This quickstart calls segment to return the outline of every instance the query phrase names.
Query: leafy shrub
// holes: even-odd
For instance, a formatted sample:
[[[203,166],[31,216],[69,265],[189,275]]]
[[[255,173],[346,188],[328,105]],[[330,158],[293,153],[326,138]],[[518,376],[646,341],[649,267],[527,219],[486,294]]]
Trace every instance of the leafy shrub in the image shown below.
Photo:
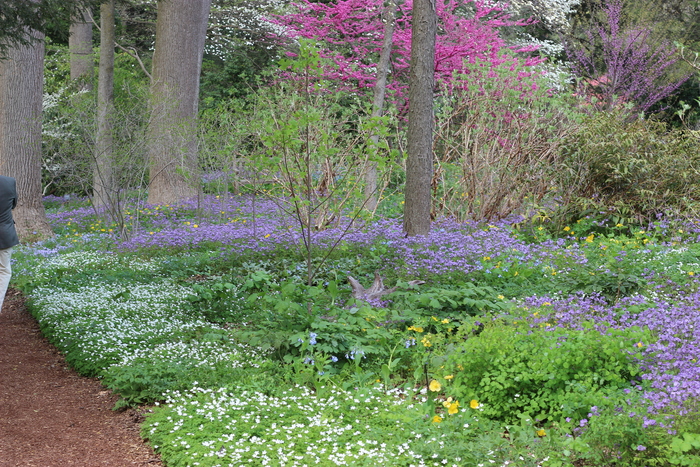
[[[454,392],[462,400],[476,399],[483,403],[484,416],[514,424],[520,417],[563,422],[563,418],[584,419],[591,406],[611,403],[626,389],[639,383],[639,359],[637,342],[649,342],[649,333],[638,329],[612,330],[603,334],[592,328],[577,330],[556,328],[551,330],[497,326],[489,326],[476,337],[468,338],[449,358],[446,366],[454,375]]]
[[[391,296],[395,308],[408,308],[429,313],[434,313],[442,317],[450,316],[455,317],[473,316],[482,315],[488,312],[505,312],[513,305],[497,297],[497,293],[493,288],[486,286],[478,286],[470,282],[465,282],[455,287],[432,287],[423,289],[419,292],[414,291],[404,292],[394,292]]]
[[[575,133],[567,138],[562,150],[563,157],[559,183],[567,195],[564,200],[572,217],[584,217],[579,213],[595,213],[603,210],[606,216],[621,213],[623,220],[640,222],[654,218],[655,214],[665,212],[680,214],[697,213],[700,199],[700,181],[697,168],[700,163],[700,154],[697,136],[686,130],[669,130],[664,123],[639,118],[633,121],[627,120],[618,112],[600,112],[589,116]]]

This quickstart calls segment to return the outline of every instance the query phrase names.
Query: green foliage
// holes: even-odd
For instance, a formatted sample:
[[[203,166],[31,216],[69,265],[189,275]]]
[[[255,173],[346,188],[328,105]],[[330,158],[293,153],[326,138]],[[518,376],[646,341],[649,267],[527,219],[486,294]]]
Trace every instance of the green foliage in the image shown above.
[[[448,372],[454,372],[453,392],[462,399],[474,399],[483,404],[484,416],[512,424],[522,417],[533,419],[563,422],[564,418],[583,419],[593,405],[613,404],[633,382],[639,380],[638,342],[649,342],[649,333],[638,329],[612,330],[603,335],[590,326],[582,330],[556,329],[531,331],[524,327],[490,326],[476,337],[469,338],[454,349],[448,360]]]
[[[700,162],[698,139],[694,133],[686,130],[669,130],[665,124],[653,120],[638,118],[632,121],[626,120],[620,114],[599,112],[589,116],[575,133],[565,140],[563,152],[564,160],[558,183],[567,196],[563,205],[571,220],[578,220],[590,208],[606,211],[619,216],[623,224],[638,223],[655,219],[655,214],[662,213],[686,216],[697,213],[700,189],[696,168]],[[595,204],[589,207],[583,203],[594,198]]]
[[[669,462],[673,465],[696,467],[700,466],[700,434],[694,433],[683,433],[682,436],[673,438],[669,447]]]
[[[412,309],[426,314],[431,313],[441,318],[451,317],[459,319],[468,316],[477,316],[494,312],[504,312],[512,308],[512,304],[497,297],[497,293],[493,288],[486,286],[480,286],[470,282],[466,282],[454,287],[431,287],[408,291],[397,291],[390,295],[394,307]]]
[[[243,295],[237,286],[229,282],[221,281],[199,284],[193,284],[192,289],[192,295],[188,296],[187,299],[193,310],[199,313],[211,322],[220,324],[233,322],[242,318],[241,314]]]
[[[279,385],[279,366],[261,357],[258,361],[249,361],[250,355],[243,354],[246,350],[229,337],[227,332],[214,330],[195,336],[196,340],[184,340],[168,342],[153,347],[150,351],[119,364],[111,365],[102,372],[103,384],[120,396],[114,409],[137,405],[149,404],[163,400],[165,393],[175,391],[185,391],[197,383],[206,387],[233,384],[244,384],[250,387],[266,391]]]
[[[43,106],[43,175],[44,193],[57,195],[74,194],[88,195],[92,193],[93,169],[96,123],[96,72],[93,77],[92,89],[87,91],[80,88],[77,81],[71,81],[68,48],[64,46],[52,46],[49,51],[45,74],[46,90]],[[124,195],[122,188],[143,186],[144,176],[144,135],[147,122],[148,80],[134,59],[126,53],[115,54],[114,85],[114,107],[112,117],[114,143],[112,164],[119,191],[112,195],[114,203],[121,202]]]

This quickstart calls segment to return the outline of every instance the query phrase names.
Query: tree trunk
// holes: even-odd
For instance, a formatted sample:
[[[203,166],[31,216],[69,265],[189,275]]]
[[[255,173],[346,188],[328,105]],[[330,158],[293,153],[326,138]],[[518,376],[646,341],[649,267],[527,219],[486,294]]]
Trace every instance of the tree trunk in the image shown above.
[[[148,202],[154,204],[168,204],[175,203],[197,196],[200,187],[197,155],[196,124],[198,108],[200,74],[211,0],[160,0],[158,4],[158,9],[151,89],[151,119],[147,135],[150,180]]]
[[[92,90],[92,82],[94,65],[93,60],[92,37],[92,25],[91,16],[88,10],[84,10],[82,13],[74,17],[69,29],[70,75],[72,80],[81,80],[81,88],[85,90]]]
[[[96,207],[103,207],[107,209],[107,214],[111,219],[117,207],[114,174],[113,136],[114,82],[115,14],[114,0],[109,0],[101,4],[100,11],[101,15],[100,24],[101,31],[100,38],[100,52],[97,97],[97,129],[93,170],[93,202]]]
[[[431,199],[431,183],[433,172],[433,137],[434,121],[433,102],[435,59],[435,46],[437,25],[436,6],[434,0],[415,0],[413,6],[413,15],[409,85],[409,101],[406,172],[404,216],[403,229],[408,236],[427,235],[430,229]]]
[[[53,235],[45,213],[42,197],[42,155],[41,151],[42,131],[43,70],[44,48],[43,35],[32,33],[38,40],[27,46],[15,46],[8,49],[6,59],[0,61],[0,173],[15,178],[17,182],[18,202],[13,214],[16,224],[16,228],[21,241],[29,241],[47,238]]]
[[[377,79],[373,93],[373,106],[371,116],[375,118],[382,117],[386,91],[387,77],[389,69],[395,24],[395,16],[397,8],[397,0],[389,0],[385,10],[384,37],[379,59],[377,66]],[[378,204],[377,181],[377,163],[370,160],[365,175],[365,208],[372,213],[376,210]],[[378,144],[379,136],[374,134],[371,138],[371,143],[376,147]]]

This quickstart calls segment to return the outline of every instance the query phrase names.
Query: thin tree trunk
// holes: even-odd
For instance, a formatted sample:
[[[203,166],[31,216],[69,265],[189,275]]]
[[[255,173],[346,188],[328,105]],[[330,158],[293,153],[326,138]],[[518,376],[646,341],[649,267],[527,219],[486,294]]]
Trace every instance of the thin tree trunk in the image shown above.
[[[88,10],[84,10],[80,15],[75,17],[70,26],[69,46],[70,58],[70,75],[72,80],[81,80],[81,88],[85,90],[91,90],[93,85],[92,81],[94,68],[92,42],[92,25],[91,16]]]
[[[395,24],[395,16],[397,8],[397,0],[389,0],[385,10],[384,37],[379,59],[377,66],[377,79],[373,93],[373,106],[371,116],[374,118],[381,117],[383,113],[386,89],[388,71],[389,71]],[[365,199],[365,208],[371,212],[375,211],[378,204],[377,181],[378,176],[377,171],[377,163],[370,160],[365,175],[365,187],[364,191]],[[376,148],[379,140],[379,136],[375,134],[370,139],[372,145]]]
[[[31,32],[38,40],[27,46],[16,46],[8,48],[6,60],[0,60],[0,173],[15,178],[17,182],[18,202],[13,214],[16,224],[16,228],[21,241],[37,240],[47,238],[53,235],[45,213],[42,196],[42,162],[41,151],[44,48],[43,35],[35,32]]]
[[[158,13],[151,88],[151,118],[147,138],[150,178],[148,202],[154,204],[171,204],[195,197],[200,189],[197,153],[196,128],[199,93],[199,80],[211,0],[160,0],[158,4]]]
[[[115,12],[114,0],[109,0],[101,4],[100,35],[100,54],[97,95],[97,128],[93,172],[93,202],[96,207],[105,207],[111,219],[116,208],[116,195],[114,175],[113,136],[114,82]]]
[[[413,6],[413,15],[409,85],[409,100],[405,197],[403,229],[408,236],[427,235],[430,229],[431,199],[431,183],[433,172],[433,137],[434,121],[433,102],[435,59],[435,47],[437,24],[435,0],[415,0]]]

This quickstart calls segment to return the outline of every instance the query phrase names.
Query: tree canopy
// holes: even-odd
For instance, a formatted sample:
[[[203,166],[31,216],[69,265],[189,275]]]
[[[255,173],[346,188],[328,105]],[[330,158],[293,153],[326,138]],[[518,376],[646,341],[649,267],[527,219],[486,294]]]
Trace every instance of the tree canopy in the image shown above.
[[[26,34],[26,28],[43,32],[57,22],[69,22],[71,17],[79,8],[98,4],[97,0],[44,0],[40,1],[30,0],[15,0],[11,2],[5,1],[0,3],[0,58],[5,57],[8,48],[19,45],[27,45],[35,39]]]

